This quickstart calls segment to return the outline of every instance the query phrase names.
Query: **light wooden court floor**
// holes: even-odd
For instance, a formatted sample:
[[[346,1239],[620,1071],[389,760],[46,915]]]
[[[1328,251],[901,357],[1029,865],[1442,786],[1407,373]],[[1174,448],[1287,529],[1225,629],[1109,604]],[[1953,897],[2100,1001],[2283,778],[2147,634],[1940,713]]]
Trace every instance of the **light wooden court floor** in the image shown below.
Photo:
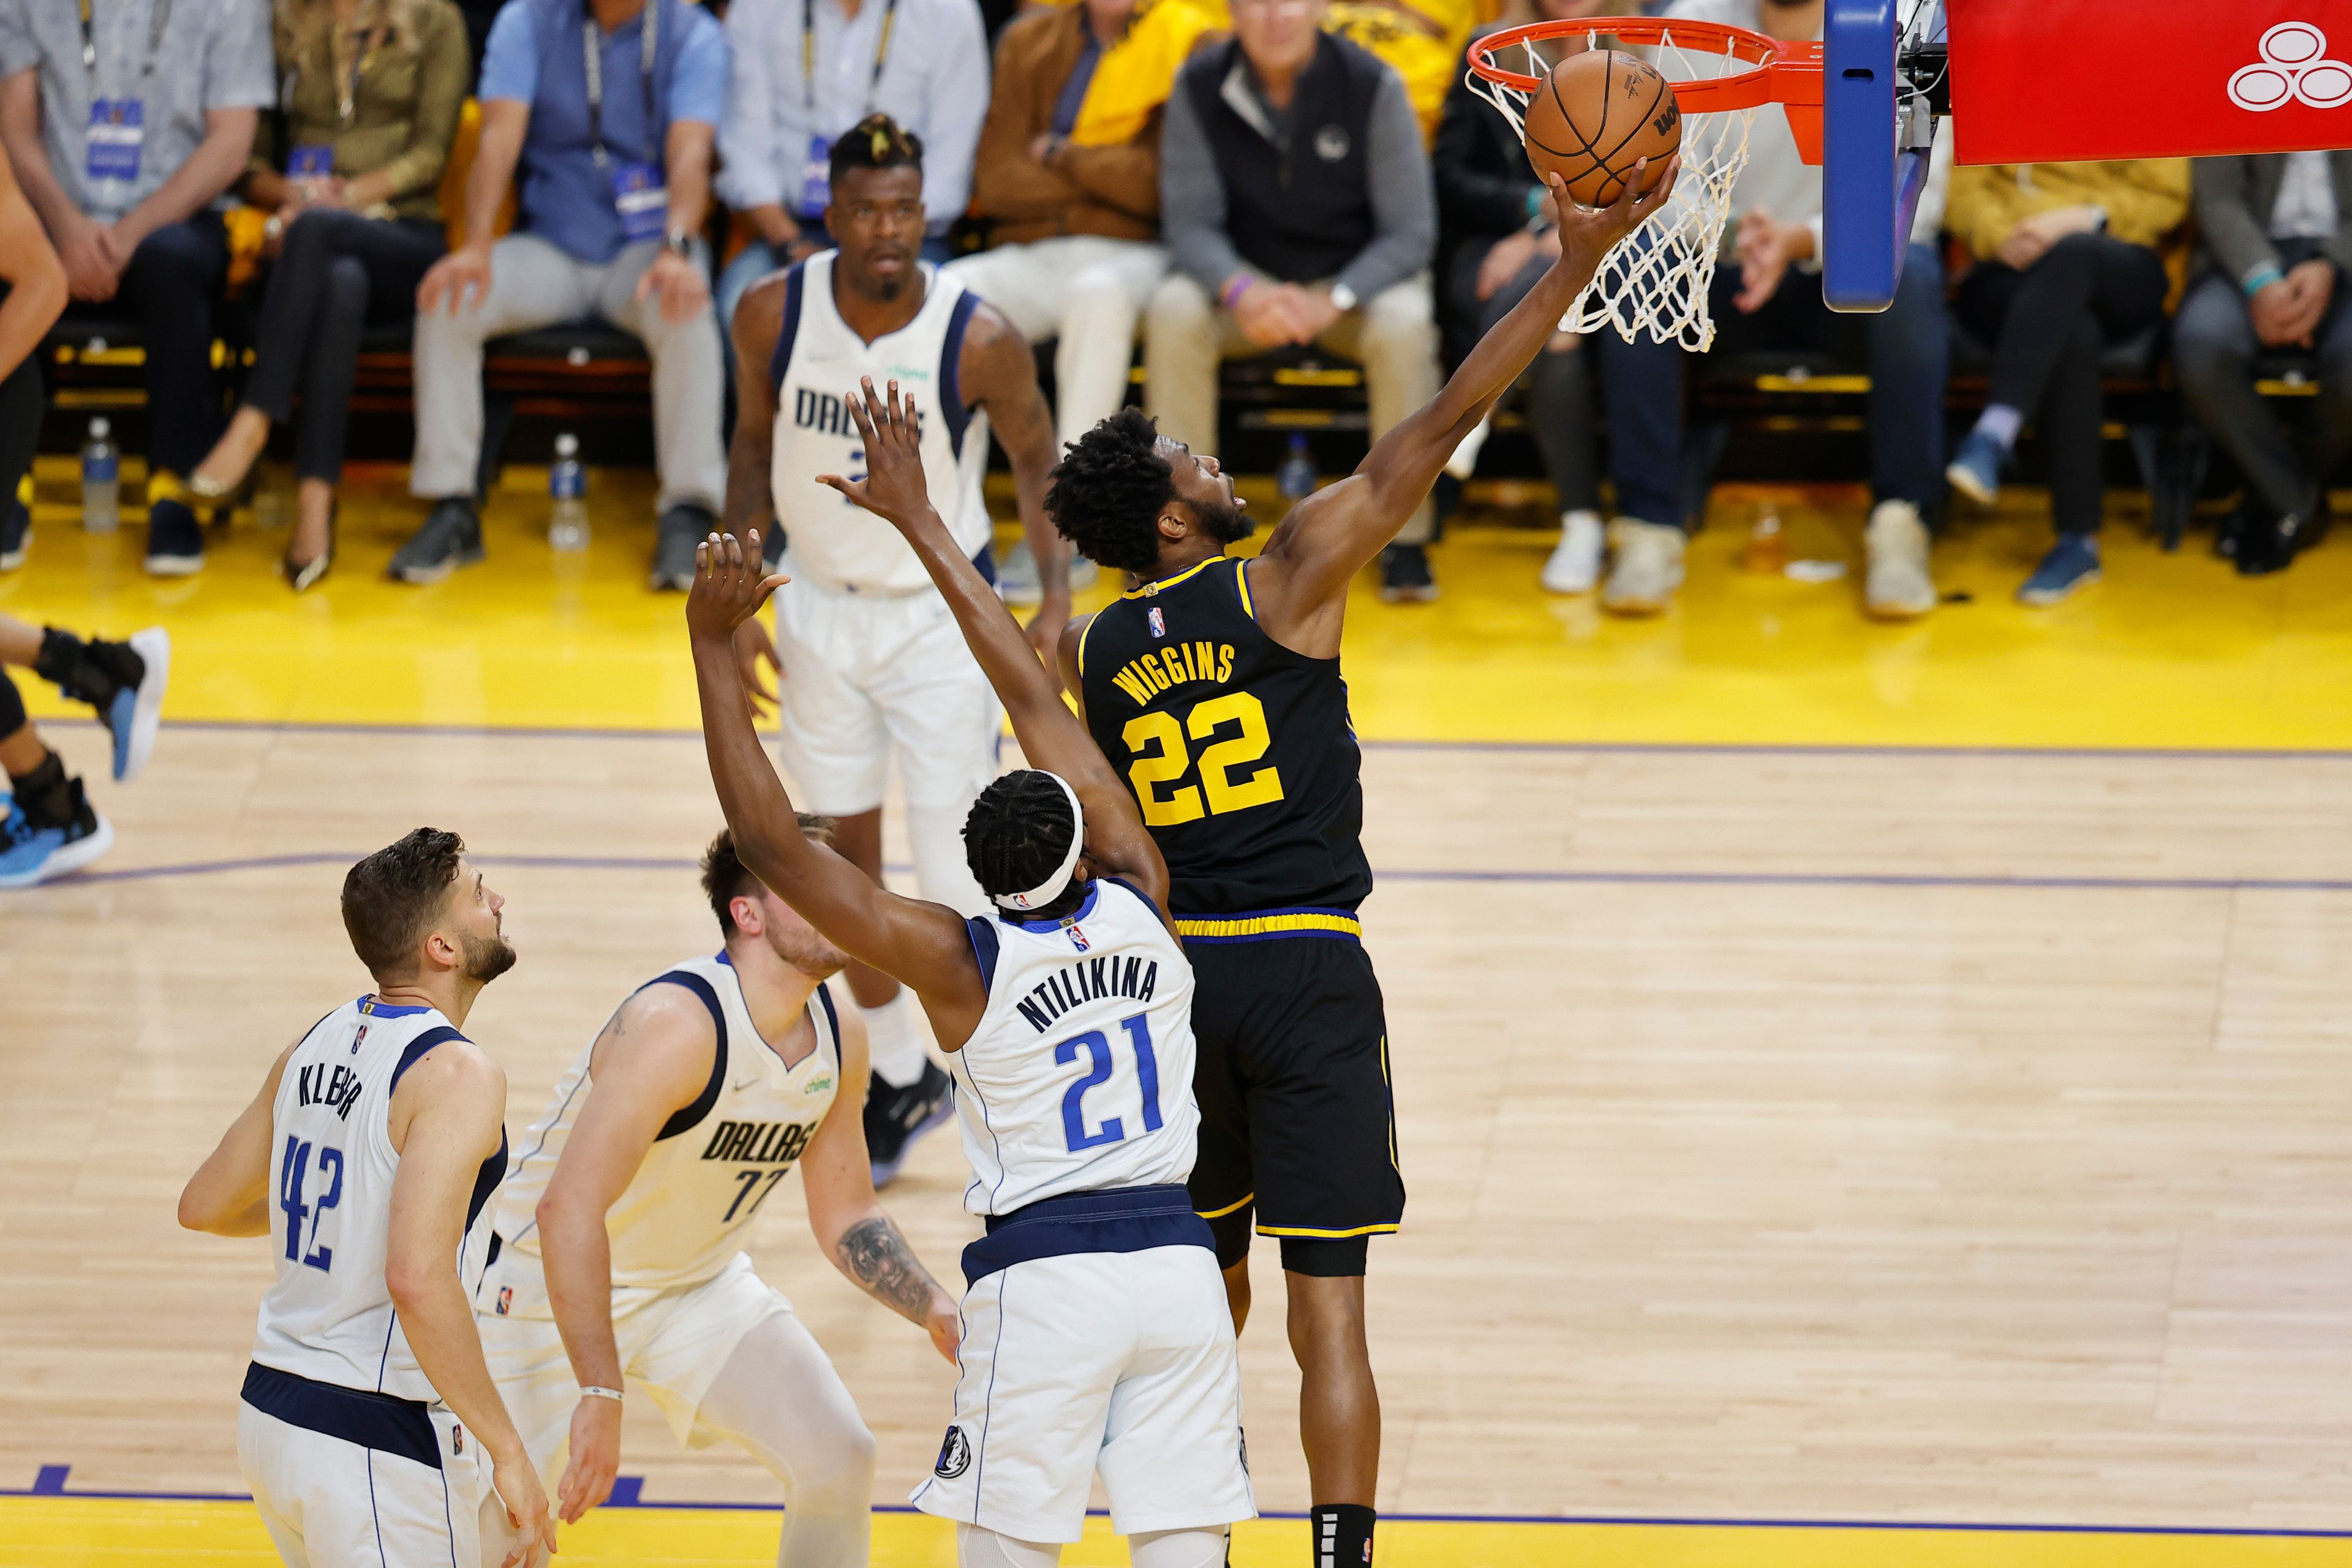
[[[1468,537],[1440,558],[1452,593],[1429,618],[1360,605],[1349,658],[1368,751],[1368,846],[1384,880],[1366,916],[1391,1007],[1410,1222],[1376,1251],[1370,1304],[1386,1410],[1384,1561],[1399,1565],[2352,1563],[2352,764],[2342,703],[2341,564],[2325,552],[2247,599],[2208,563],[2128,553],[2081,620],[2038,623],[1984,597],[1914,630],[1908,686],[1839,671],[1885,635],[1780,583],[1727,579],[1661,627],[1574,626],[1502,592],[1541,558],[1519,540]],[[240,531],[197,584],[163,590],[77,562],[89,542],[45,523],[32,574],[0,585],[0,607],[123,628],[163,614],[188,650],[185,710],[140,786],[100,790],[122,842],[100,875],[0,901],[0,1563],[267,1563],[235,1471],[233,1409],[266,1257],[173,1227],[172,1196],[286,1038],[362,985],[332,910],[348,860],[423,819],[465,830],[505,891],[522,964],[486,994],[472,1028],[509,1066],[516,1126],[625,990],[711,938],[690,862],[716,819],[690,716],[674,606],[635,588],[637,539],[611,527],[566,607],[510,521],[503,544],[535,587],[472,575],[408,601],[358,577],[295,606],[241,579],[272,541]],[[838,1361],[881,1441],[880,1502],[900,1497],[937,1450],[949,1369],[816,1259],[789,1183],[752,1248]],[[570,1562],[764,1563],[773,1556],[772,1482],[724,1449],[689,1456],[633,1410],[625,1466],[642,1494],[571,1538]],[[1254,1466],[1270,1513],[1307,1502],[1270,1257],[1244,1358]],[[957,1207],[959,1153],[942,1134],[887,1198],[919,1248],[943,1273],[974,1226]],[[2109,718],[2079,689],[2100,659],[2169,661],[2209,706],[2137,699]],[[1767,616],[1808,627],[1787,706],[1743,696]],[[883,1516],[877,1561],[898,1568],[950,1562],[949,1538],[929,1521]],[[1277,1517],[1243,1533],[1237,1563],[1297,1568],[1302,1526]],[[1894,710],[1959,749],[1854,749]],[[1452,686],[1457,710],[1417,731],[1412,682]],[[60,723],[54,740],[101,776],[96,731]],[[1679,725],[1780,742],[1712,747]],[[1995,556],[2023,522],[1975,532]],[[1123,1560],[1096,1540],[1072,1563]]]

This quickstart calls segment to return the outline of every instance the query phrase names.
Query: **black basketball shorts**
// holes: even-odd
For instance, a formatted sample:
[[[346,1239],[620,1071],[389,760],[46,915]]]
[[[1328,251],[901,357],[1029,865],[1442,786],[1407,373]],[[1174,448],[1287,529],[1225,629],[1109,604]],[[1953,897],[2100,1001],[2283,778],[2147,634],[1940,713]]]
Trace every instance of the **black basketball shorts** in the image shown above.
[[[1406,1198],[1397,1156],[1383,1004],[1379,984],[1351,913],[1317,910],[1177,920],[1196,979],[1192,1020],[1198,1048],[1195,1086],[1202,1120],[1191,1191],[1195,1208],[1212,1222],[1222,1268],[1242,1260],[1255,1234],[1282,1238],[1286,1269],[1339,1276],[1363,1272],[1364,1237],[1398,1229]]]

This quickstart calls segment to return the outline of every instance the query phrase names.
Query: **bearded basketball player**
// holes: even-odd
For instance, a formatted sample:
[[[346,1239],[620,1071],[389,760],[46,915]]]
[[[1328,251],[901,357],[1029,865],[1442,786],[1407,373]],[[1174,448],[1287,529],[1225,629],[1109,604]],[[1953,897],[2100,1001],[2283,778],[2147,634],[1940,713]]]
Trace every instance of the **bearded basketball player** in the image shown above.
[[[973,800],[996,773],[1002,709],[914,552],[889,526],[816,483],[820,473],[862,474],[866,459],[843,399],[863,374],[898,379],[918,411],[929,488],[957,542],[988,576],[992,527],[980,489],[992,431],[1006,450],[1045,594],[1028,635],[1048,655],[1070,613],[1065,550],[1045,519],[1042,500],[1055,454],[1050,411],[1037,385],[1031,347],[999,312],[919,258],[925,224],[921,141],[878,113],[853,127],[832,148],[827,226],[838,247],[762,280],[745,295],[735,318],[740,415],[731,447],[725,527],[734,535],[782,533],[790,587],[777,595],[774,647],[757,620],[747,623],[737,645],[754,700],[763,698],[756,661],[781,659],[781,754],[808,808],[835,819],[839,852],[878,881],[882,869],[880,809],[894,755],[906,800],[906,825],[920,896],[973,916],[986,904],[965,863],[960,831]],[[949,1079],[924,1056],[911,1001],[887,975],[855,963],[846,977],[867,1026],[874,1076],[863,1114],[877,1187],[896,1174],[912,1138],[948,1120]]]
[[[1354,912],[1373,884],[1360,844],[1360,763],[1339,658],[1347,591],[1413,512],[1457,444],[1528,366],[1612,246],[1664,204],[1676,173],[1671,164],[1648,195],[1598,211],[1578,207],[1549,175],[1562,251],[1549,271],[1466,359],[1436,399],[1378,441],[1353,474],[1294,506],[1255,561],[1225,554],[1254,528],[1215,458],[1161,437],[1138,410],[1123,410],[1071,446],[1045,502],[1059,531],[1090,559],[1129,574],[1132,587],[1118,602],[1066,629],[1059,645],[1066,686],[1079,694],[1089,731],[1131,792],[1169,866],[1170,908],[1196,973],[1197,1089],[1203,1121],[1190,1195],[1214,1231],[1236,1328],[1246,1319],[1251,1232],[1278,1237],[1287,1288],[1290,1340],[1302,1372],[1301,1431],[1311,1483],[1318,1568],[1354,1568],[1370,1561],[1381,1426],[1363,1322],[1368,1237],[1397,1229],[1405,1198],[1396,1152],[1382,999]]]

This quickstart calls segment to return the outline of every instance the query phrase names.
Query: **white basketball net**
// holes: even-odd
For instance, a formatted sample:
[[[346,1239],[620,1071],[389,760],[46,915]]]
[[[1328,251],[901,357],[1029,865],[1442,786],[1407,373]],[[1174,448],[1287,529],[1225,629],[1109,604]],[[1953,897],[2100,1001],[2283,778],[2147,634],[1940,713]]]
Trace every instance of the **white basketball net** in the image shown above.
[[[1753,109],[1684,115],[1678,185],[1665,206],[1612,248],[1561,321],[1561,330],[1588,332],[1612,326],[1629,343],[1645,330],[1657,342],[1704,353],[1715,336],[1707,302],[1734,187],[1748,162]],[[1708,80],[1754,68],[1753,63],[1706,39],[1679,45],[1669,29],[1654,47],[1617,46],[1645,58],[1671,81]],[[1489,100],[1524,137],[1524,113],[1533,95],[1473,72],[1469,84]],[[1545,79],[1552,67],[1528,40],[1493,58],[1493,63],[1518,74]]]

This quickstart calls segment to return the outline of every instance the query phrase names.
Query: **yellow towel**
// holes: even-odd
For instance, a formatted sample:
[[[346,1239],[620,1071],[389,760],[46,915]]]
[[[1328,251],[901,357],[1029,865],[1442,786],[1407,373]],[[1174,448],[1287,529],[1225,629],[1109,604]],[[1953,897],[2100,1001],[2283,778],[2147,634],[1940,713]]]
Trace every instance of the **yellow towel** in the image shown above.
[[[1230,25],[1220,16],[1191,0],[1149,0],[1134,16],[1125,37],[1105,52],[1097,62],[1069,139],[1081,147],[1124,145],[1144,130],[1153,113],[1168,98],[1177,73],[1202,36]]]

